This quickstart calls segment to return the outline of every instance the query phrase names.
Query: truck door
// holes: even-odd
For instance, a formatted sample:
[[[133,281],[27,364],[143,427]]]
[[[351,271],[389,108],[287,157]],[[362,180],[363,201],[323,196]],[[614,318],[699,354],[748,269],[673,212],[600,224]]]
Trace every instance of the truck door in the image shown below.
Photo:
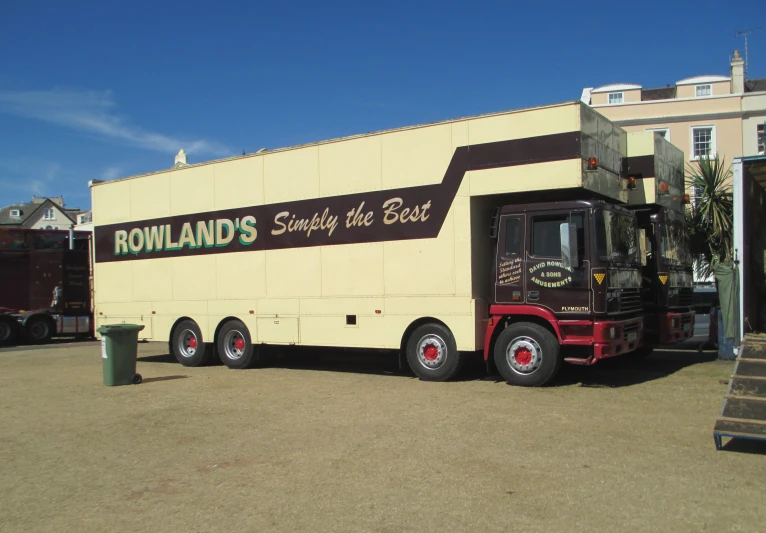
[[[526,227],[526,214],[517,215],[503,215],[500,220],[500,225],[498,234],[497,257],[495,264],[495,302],[499,303],[516,304],[524,303],[524,280],[523,271],[524,267]]]
[[[591,308],[589,264],[586,255],[586,245],[587,233],[585,229],[586,211],[565,211],[534,214],[529,216],[527,239],[529,243],[527,250],[528,255],[524,270],[526,303],[539,305],[547,308],[556,314],[572,315],[589,313]],[[569,245],[577,250],[577,263],[565,268],[562,263],[561,246],[561,226],[564,222],[576,226],[577,243]]]

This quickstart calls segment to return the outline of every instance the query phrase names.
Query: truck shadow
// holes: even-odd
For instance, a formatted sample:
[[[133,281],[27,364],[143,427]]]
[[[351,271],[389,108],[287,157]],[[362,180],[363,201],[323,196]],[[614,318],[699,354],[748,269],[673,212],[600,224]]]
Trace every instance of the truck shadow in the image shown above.
[[[667,377],[685,368],[693,365],[711,362],[717,360],[717,353],[712,351],[701,353],[693,349],[676,350],[670,351],[658,349],[645,359],[626,357],[620,357],[604,360],[592,366],[566,365],[551,386],[569,386],[578,384],[582,387],[595,388],[617,388],[631,386]]]
[[[646,359],[633,359],[625,356],[604,360],[593,366],[563,365],[560,374],[547,386],[556,387],[577,385],[592,388],[617,388],[635,385],[667,377],[689,366],[717,360],[716,352],[699,352],[693,349],[667,351],[659,349]],[[397,351],[316,348],[306,347],[268,347],[264,367],[295,370],[341,372],[416,379],[404,360],[401,367]],[[505,382],[492,365],[488,368],[480,353],[469,353],[463,370],[453,381],[463,382],[474,381],[486,381],[500,384]],[[171,354],[138,357],[138,361],[146,363],[167,363],[178,364]],[[216,358],[209,366],[222,366],[221,362]]]

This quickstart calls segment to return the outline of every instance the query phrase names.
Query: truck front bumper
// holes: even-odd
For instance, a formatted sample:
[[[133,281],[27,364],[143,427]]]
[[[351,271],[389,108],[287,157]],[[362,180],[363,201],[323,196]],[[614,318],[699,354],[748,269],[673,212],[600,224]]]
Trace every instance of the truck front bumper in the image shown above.
[[[643,342],[643,318],[635,318],[621,321],[599,321],[594,323],[593,332],[594,343],[593,348],[593,358],[591,362],[594,363],[601,359],[622,355],[633,351],[642,346]]]
[[[693,335],[695,319],[695,313],[692,311],[684,313],[675,313],[667,312],[659,315],[659,344],[670,344],[690,339]]]

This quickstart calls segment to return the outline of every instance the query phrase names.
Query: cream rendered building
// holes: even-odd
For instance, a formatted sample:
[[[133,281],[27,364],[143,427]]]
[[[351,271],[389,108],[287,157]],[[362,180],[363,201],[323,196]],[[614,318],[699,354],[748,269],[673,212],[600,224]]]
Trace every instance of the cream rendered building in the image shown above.
[[[583,89],[582,100],[628,132],[655,130],[684,152],[686,163],[692,163],[702,156],[720,155],[729,164],[737,157],[764,154],[764,124],[766,120],[766,79],[744,80],[744,63],[736,51],[731,62],[730,76],[710,75],[698,76],[677,81],[675,85],[656,89],[645,89],[639,84],[615,84]]]

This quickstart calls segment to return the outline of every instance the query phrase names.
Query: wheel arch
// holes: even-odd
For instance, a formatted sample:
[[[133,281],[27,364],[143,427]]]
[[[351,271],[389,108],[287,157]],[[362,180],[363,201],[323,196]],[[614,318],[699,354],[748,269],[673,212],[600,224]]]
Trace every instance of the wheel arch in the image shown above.
[[[400,353],[405,353],[408,340],[414,331],[419,327],[426,324],[437,324],[447,328],[451,332],[451,328],[443,321],[433,317],[422,317],[413,321],[405,330],[402,336],[400,344]]]
[[[551,332],[561,345],[562,339],[553,315],[549,317],[545,314],[541,313],[537,314],[504,314],[501,312],[496,314],[491,313],[492,319],[496,321],[487,331],[487,338],[485,338],[484,359],[488,360],[493,352],[495,343],[498,337],[503,330],[510,325],[515,323],[524,322],[536,324],[546,329]]]

